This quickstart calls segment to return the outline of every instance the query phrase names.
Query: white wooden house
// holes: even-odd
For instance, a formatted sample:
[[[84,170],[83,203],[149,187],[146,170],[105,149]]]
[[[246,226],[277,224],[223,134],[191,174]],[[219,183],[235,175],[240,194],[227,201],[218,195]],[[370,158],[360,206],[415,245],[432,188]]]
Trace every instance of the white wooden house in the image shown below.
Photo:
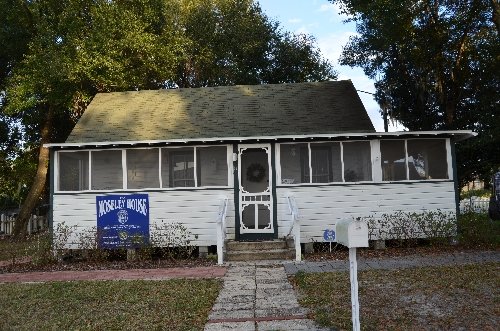
[[[228,239],[239,241],[263,240],[288,236],[292,227],[294,211],[300,213],[300,242],[322,241],[324,229],[334,229],[337,221],[344,218],[391,213],[397,210],[414,211],[430,210],[457,211],[456,171],[454,165],[454,143],[474,135],[471,131],[398,132],[383,133],[376,132],[350,80],[333,82],[138,91],[97,94],[65,143],[47,145],[51,151],[51,224],[55,228],[60,222],[83,229],[97,226],[98,196],[140,194],[148,198],[149,227],[162,220],[183,223],[196,237],[194,245],[209,246],[217,244],[217,222],[221,201],[228,201],[225,225]],[[107,209],[117,212],[121,205],[113,203]]]

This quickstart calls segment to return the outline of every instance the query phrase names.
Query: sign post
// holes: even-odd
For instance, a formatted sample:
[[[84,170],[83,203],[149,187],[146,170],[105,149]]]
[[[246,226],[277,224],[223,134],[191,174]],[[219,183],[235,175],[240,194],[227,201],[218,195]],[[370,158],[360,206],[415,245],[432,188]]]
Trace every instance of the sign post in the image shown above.
[[[332,242],[334,242],[336,238],[335,230],[331,229],[325,229],[323,233],[323,238],[325,242],[329,242],[329,251],[331,254],[332,250]]]
[[[351,247],[353,248],[349,248],[349,254],[350,274],[351,292],[352,314],[352,322],[354,331],[360,331],[359,306],[358,287],[357,270],[356,247]]]
[[[357,266],[356,247],[368,247],[368,229],[367,224],[361,221],[360,219],[354,220],[345,219],[338,222],[336,228],[337,242],[348,247],[349,249],[349,265],[351,289],[352,319],[353,331],[360,331],[359,305],[357,271]]]

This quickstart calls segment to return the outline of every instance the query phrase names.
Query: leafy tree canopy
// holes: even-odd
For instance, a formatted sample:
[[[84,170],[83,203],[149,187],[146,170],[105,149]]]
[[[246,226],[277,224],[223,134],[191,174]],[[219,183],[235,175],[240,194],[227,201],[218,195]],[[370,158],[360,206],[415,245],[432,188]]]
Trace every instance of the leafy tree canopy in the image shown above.
[[[438,0],[375,0],[371,1],[351,0],[331,0],[337,3],[356,25],[358,35],[354,36],[344,48],[340,62],[345,65],[362,67],[369,77],[376,81],[376,99],[382,108],[388,111],[389,115],[411,130],[456,129],[469,129],[479,133],[478,137],[459,144],[457,151],[459,176],[461,181],[465,182],[476,177],[489,181],[491,173],[500,165],[500,126],[499,97],[500,49],[499,44],[500,12],[498,0],[462,0],[458,1]]]
[[[29,151],[37,151],[38,165],[29,173],[34,180],[19,217],[24,220],[43,195],[47,170],[48,151],[40,146],[45,143],[64,141],[77,120],[97,92],[184,87],[332,80],[337,77],[330,63],[323,59],[312,37],[283,32],[277,23],[270,20],[253,0],[0,0],[2,15],[0,22],[0,89],[3,93],[0,99],[0,108],[3,118],[0,134],[10,139],[14,123],[21,128],[25,148],[17,149],[17,155],[4,157],[11,171],[8,179],[2,171],[2,182],[15,181],[16,166],[14,161]]]

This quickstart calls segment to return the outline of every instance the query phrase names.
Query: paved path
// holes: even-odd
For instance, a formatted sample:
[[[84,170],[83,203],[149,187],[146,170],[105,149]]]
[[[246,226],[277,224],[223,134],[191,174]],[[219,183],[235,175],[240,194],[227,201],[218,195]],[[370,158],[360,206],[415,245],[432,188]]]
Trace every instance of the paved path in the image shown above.
[[[73,281],[96,280],[136,280],[140,279],[151,280],[161,280],[175,278],[206,278],[223,277],[227,271],[226,267],[211,266],[213,267],[197,267],[175,268],[141,269],[107,270],[75,271],[32,272],[22,273],[8,273],[0,274],[0,283],[23,282],[37,282],[60,281]]]
[[[500,262],[500,251],[480,251],[476,252],[458,252],[446,254],[432,255],[413,255],[401,257],[387,258],[371,258],[367,259],[357,258],[358,266],[358,270],[381,269],[393,269],[412,268],[428,266],[458,265],[463,264],[493,262]],[[302,262],[295,262],[289,261],[283,262],[285,270],[288,275],[292,275],[300,271],[313,273],[318,272],[349,271],[349,260],[345,261],[332,261],[312,262],[308,261]]]
[[[259,262],[240,262],[229,263],[229,268],[224,278],[224,285],[209,316],[209,320],[205,327],[205,331],[224,330],[238,330],[242,331],[259,330],[321,330],[313,321],[307,318],[308,311],[299,305],[293,289],[287,278],[283,265],[283,261],[269,262],[263,261]]]

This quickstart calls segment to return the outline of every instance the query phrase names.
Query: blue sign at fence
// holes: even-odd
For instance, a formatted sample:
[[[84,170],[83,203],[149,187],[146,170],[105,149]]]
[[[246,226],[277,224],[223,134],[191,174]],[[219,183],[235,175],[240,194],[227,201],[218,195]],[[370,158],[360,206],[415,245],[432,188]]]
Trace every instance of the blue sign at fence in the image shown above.
[[[99,242],[99,247],[104,248],[132,248],[149,243],[149,199],[147,194],[135,194],[131,195],[116,195],[96,196],[97,220],[97,226]]]
[[[327,229],[325,229],[323,235],[324,241],[335,241],[336,237],[336,235],[335,230]]]

